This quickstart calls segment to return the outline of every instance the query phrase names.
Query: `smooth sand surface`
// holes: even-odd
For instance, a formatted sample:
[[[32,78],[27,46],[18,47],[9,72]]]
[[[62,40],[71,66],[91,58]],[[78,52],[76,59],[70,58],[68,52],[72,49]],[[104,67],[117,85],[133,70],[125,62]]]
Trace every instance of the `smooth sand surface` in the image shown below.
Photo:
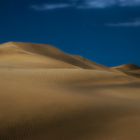
[[[21,68],[75,68],[94,69],[109,70],[109,68],[105,67],[105,66],[94,63],[84,58],[77,56],[67,54],[56,48],[50,45],[39,44],[23,43],[11,42],[7,42],[9,43],[1,44],[0,47],[0,67],[4,67]]]
[[[14,48],[14,53],[8,50],[8,54],[2,51],[0,57],[0,131],[0,140],[140,140],[140,79],[116,70],[109,70],[108,68],[98,65],[89,69],[85,69],[81,68],[83,63],[69,63],[72,61],[70,60],[60,64],[62,68],[52,68],[54,65],[60,63],[51,57],[43,58],[46,57],[37,54],[34,56],[23,57],[23,54],[19,55]],[[51,62],[49,69],[46,64],[46,60],[53,61],[53,66]],[[30,62],[30,66],[23,62],[27,62],[28,58]],[[78,57],[77,59],[83,59]]]

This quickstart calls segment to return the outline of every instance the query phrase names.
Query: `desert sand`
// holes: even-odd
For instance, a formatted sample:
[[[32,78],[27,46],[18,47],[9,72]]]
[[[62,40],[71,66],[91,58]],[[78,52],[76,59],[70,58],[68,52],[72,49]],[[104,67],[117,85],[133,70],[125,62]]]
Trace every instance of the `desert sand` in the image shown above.
[[[134,70],[137,74],[133,75],[116,68],[109,68],[90,61],[82,57],[67,54],[54,47],[48,45],[8,42],[10,43],[0,44],[0,140],[140,140],[140,88],[139,69]]]

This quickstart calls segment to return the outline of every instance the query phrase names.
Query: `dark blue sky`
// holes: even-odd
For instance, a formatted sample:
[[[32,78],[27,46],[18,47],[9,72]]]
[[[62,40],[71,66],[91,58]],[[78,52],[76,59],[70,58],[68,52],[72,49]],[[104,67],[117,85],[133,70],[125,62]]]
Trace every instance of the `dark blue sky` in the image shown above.
[[[0,43],[11,41],[27,42],[42,43],[48,43],[54,45],[59,48],[69,53],[81,55],[96,62],[106,65],[111,66],[118,65],[126,63],[131,63],[140,64],[140,1],[132,0],[117,0],[119,1],[113,0],[19,0],[0,0]]]

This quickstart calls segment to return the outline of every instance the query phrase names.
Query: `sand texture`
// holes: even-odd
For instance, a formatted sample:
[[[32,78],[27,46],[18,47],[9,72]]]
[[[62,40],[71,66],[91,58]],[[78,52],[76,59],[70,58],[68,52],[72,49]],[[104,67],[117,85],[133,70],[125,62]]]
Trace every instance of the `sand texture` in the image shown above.
[[[140,77],[139,79],[140,69],[127,70],[127,73],[119,69],[106,67],[95,63],[81,57],[67,54],[52,46],[26,43],[20,43],[11,42],[0,45],[0,140],[140,140]]]

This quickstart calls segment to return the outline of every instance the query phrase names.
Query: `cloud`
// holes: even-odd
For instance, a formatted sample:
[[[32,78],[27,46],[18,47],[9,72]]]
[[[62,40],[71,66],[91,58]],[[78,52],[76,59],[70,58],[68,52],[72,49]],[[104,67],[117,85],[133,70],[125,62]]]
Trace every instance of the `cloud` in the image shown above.
[[[120,7],[121,6],[139,6],[140,4],[140,0],[119,0]]]
[[[123,22],[113,23],[106,24],[106,26],[115,27],[136,27],[140,26],[140,19],[138,19],[136,20],[127,22]]]
[[[46,3],[39,5],[40,4],[35,5],[32,5],[31,8],[37,11],[44,11],[49,10],[64,9],[68,8],[83,9],[91,9],[100,8],[100,9],[102,8],[106,8],[114,6],[124,7],[139,6],[140,6],[140,0],[69,0],[69,3],[58,3],[52,4]]]
[[[115,6],[124,7],[128,6],[126,7],[130,6],[128,7],[133,6],[140,6],[140,0],[83,0],[83,3],[76,7],[83,9],[87,9],[98,8],[105,8]]]
[[[32,5],[31,8],[37,11],[43,11],[50,10],[63,9],[70,7],[72,5],[65,3],[61,3],[57,4],[46,4],[36,5]]]
[[[84,0],[82,4],[78,5],[77,8],[84,9],[100,8],[104,8],[109,7],[115,4],[115,1],[113,0]]]

